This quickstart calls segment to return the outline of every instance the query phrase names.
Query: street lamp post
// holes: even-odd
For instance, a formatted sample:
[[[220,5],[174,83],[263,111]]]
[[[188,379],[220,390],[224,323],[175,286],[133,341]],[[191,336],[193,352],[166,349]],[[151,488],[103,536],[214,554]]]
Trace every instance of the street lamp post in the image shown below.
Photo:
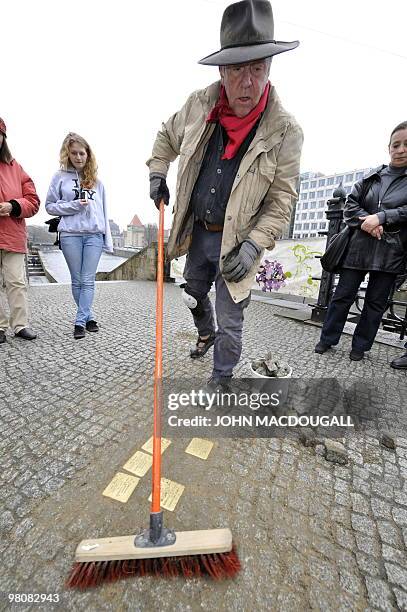
[[[327,202],[328,209],[326,212],[326,217],[329,222],[327,234],[327,240],[326,245],[328,245],[334,235],[340,232],[343,226],[343,212],[346,199],[346,193],[341,182],[338,187],[334,190],[333,195]],[[317,303],[313,306],[312,311],[311,320],[317,322],[324,322],[329,303],[331,298],[334,279],[334,273],[330,273],[323,270],[320,280],[320,286]]]

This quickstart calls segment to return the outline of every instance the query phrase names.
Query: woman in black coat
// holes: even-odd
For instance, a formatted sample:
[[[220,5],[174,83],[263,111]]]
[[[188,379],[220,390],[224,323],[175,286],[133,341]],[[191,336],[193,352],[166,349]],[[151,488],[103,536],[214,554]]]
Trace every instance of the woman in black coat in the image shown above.
[[[338,343],[351,306],[355,299],[360,285],[367,272],[369,276],[362,313],[353,335],[350,358],[355,361],[363,359],[365,352],[371,349],[397,275],[404,272],[407,252],[407,121],[397,125],[391,134],[389,146],[390,164],[378,167],[354,185],[345,205],[344,214],[345,223],[353,230],[344,259],[337,288],[329,306],[319,341],[315,348],[316,353],[324,353],[332,346]]]

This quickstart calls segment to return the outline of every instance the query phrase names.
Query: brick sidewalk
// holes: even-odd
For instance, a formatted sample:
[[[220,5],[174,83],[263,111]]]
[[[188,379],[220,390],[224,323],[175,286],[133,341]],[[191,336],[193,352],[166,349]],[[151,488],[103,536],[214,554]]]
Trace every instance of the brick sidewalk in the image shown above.
[[[154,354],[154,282],[98,283],[95,307],[101,331],[76,342],[72,336],[73,303],[69,286],[48,285],[30,288],[32,324],[40,336],[31,344],[9,337],[9,344],[1,346],[0,395],[1,399],[0,482],[0,592],[59,593],[65,610],[172,610],[407,610],[407,423],[403,399],[407,386],[406,373],[393,371],[388,365],[398,350],[376,343],[366,361],[355,364],[349,360],[350,336],[344,337],[338,349],[320,357],[313,352],[319,329],[273,315],[274,306],[253,301],[246,314],[243,358],[236,375],[244,375],[247,358],[270,347],[289,361],[296,377],[336,377],[341,381],[379,384],[386,402],[374,436],[351,436],[345,441],[349,465],[337,466],[295,440],[218,439],[207,462],[184,454],[188,439],[175,439],[163,456],[164,475],[186,486],[175,512],[164,513],[169,525],[182,530],[231,526],[244,568],[237,581],[218,584],[202,581],[132,579],[83,593],[65,592],[63,585],[77,542],[85,537],[127,534],[144,527],[148,516],[149,475],[145,476],[125,505],[102,496],[102,491],[122,465],[151,436],[151,395]],[[171,376],[209,377],[212,352],[201,362],[191,361],[187,353],[196,338],[190,315],[182,304],[178,287],[166,284],[164,371]],[[390,425],[399,438],[395,452],[385,449],[378,442],[379,432]],[[0,609],[12,609],[3,595]],[[14,609],[38,609],[38,606],[20,606]]]

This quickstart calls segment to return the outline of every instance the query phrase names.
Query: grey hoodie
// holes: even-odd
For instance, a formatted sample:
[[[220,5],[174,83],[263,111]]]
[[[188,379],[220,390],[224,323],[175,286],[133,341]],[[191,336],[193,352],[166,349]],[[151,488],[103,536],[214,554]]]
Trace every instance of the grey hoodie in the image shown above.
[[[86,234],[91,233],[102,233],[104,237],[104,251],[113,252],[113,246],[108,216],[104,186],[98,178],[95,189],[80,189],[80,176],[76,170],[70,168],[66,171],[61,170],[54,175],[51,181],[46,199],[45,207],[48,214],[61,216],[61,220],[58,225],[58,231],[62,233]],[[79,200],[86,197],[89,205],[82,205]]]

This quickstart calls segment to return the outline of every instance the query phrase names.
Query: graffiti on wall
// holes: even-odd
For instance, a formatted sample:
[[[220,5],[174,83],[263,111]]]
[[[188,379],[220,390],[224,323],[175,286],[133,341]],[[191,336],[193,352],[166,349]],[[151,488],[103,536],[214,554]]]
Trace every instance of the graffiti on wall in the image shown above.
[[[322,237],[297,240],[290,239],[277,241],[275,248],[271,251],[265,251],[257,277],[260,277],[260,283],[254,282],[253,289],[263,289],[264,285],[262,281],[269,280],[264,273],[264,267],[267,261],[274,265],[269,270],[269,275],[276,275],[275,282],[270,282],[266,291],[276,291],[311,298],[317,298],[319,289],[319,281],[312,278],[320,276],[322,271],[319,259],[325,249],[326,238]],[[186,259],[184,256],[171,262],[171,276],[181,283]]]

